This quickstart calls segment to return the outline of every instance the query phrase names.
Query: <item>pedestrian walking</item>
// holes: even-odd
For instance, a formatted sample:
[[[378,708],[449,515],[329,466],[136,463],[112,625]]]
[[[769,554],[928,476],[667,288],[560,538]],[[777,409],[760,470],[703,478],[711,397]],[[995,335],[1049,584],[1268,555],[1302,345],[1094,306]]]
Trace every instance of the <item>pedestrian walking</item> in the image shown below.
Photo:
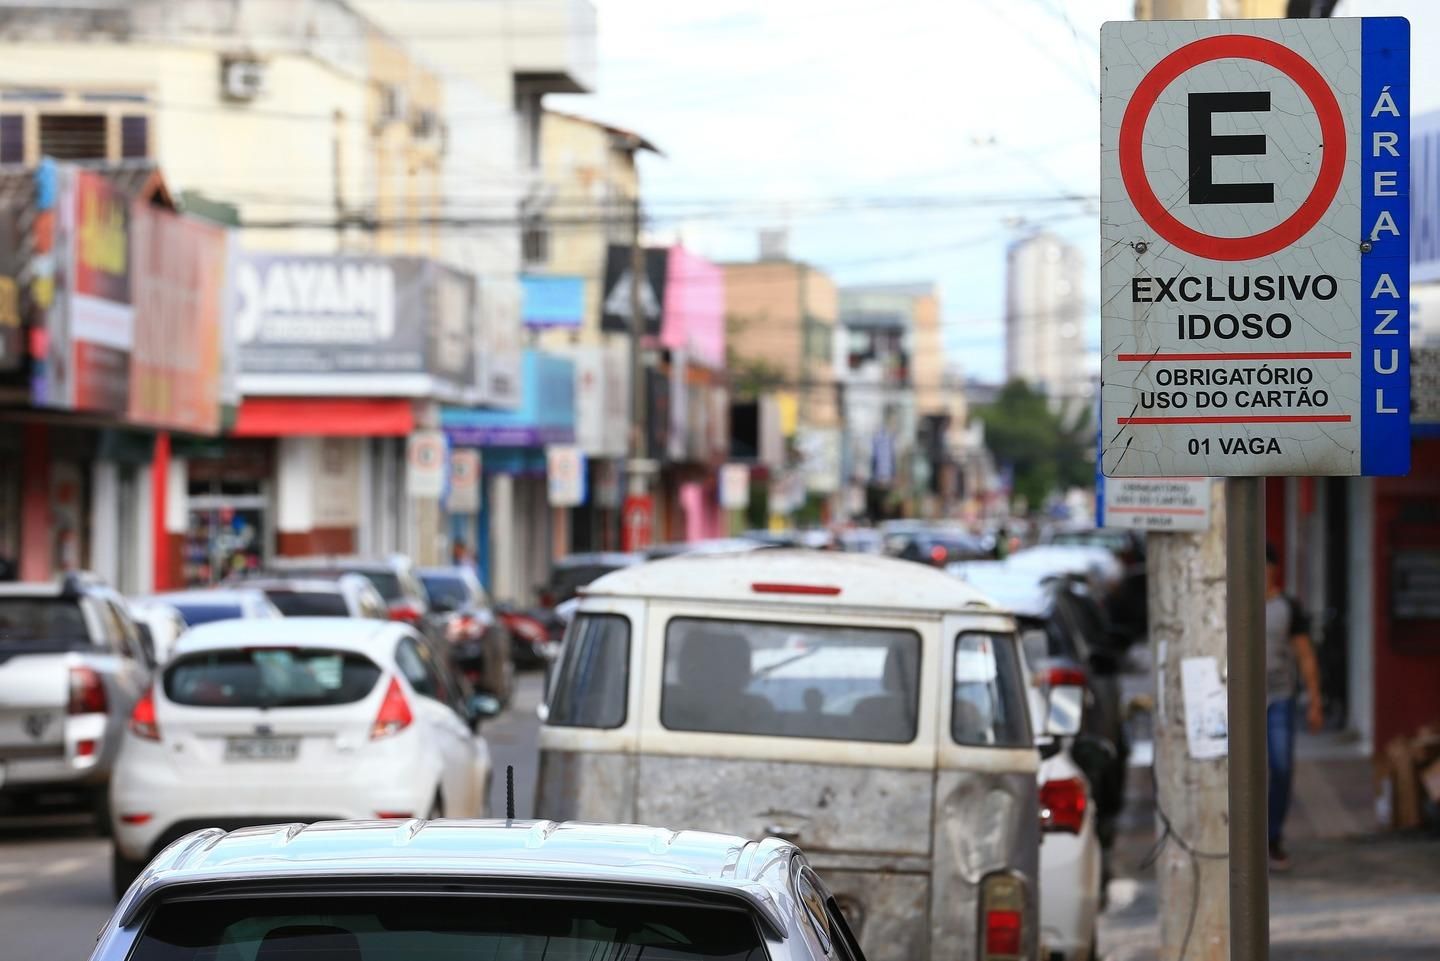
[[[1303,680],[1307,696],[1307,725],[1311,731],[1318,731],[1324,723],[1318,664],[1310,638],[1308,618],[1298,602],[1283,592],[1277,555],[1272,545],[1266,545],[1266,600],[1265,613],[1266,635],[1267,741],[1269,765],[1268,800],[1269,857],[1273,870],[1289,869],[1290,862],[1283,843],[1284,822],[1290,805],[1294,772],[1297,717],[1297,674]]]

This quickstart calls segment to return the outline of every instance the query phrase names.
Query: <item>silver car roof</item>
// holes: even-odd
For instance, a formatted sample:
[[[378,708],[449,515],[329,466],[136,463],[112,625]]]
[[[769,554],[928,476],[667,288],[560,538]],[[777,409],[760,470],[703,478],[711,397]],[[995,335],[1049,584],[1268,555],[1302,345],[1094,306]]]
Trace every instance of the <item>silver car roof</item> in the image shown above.
[[[184,886],[231,881],[339,880],[412,878],[549,881],[631,886],[726,894],[746,900],[778,936],[787,931],[782,906],[794,901],[789,884],[791,860],[800,854],[792,844],[772,837],[758,842],[730,835],[637,826],[538,821],[412,819],[407,821],[343,821],[251,827],[228,832],[215,828],[194,832],[171,845],[153,860],[118,908],[121,926],[130,925],[146,903],[161,892]]]

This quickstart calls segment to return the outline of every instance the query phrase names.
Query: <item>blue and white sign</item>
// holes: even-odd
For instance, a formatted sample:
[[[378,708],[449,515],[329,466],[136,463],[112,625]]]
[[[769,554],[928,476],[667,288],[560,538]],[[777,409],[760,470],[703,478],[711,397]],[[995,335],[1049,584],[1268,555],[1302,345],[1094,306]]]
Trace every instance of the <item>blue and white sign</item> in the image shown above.
[[[1123,22],[1102,29],[1102,313],[1101,468],[1110,477],[1403,474],[1409,471],[1410,59],[1409,23],[1401,18]]]
[[[577,328],[582,324],[585,310],[585,279],[577,276],[544,275],[528,274],[521,277],[523,323],[528,328]]]
[[[1440,110],[1417,116],[1413,121],[1411,145],[1411,254],[1412,278],[1416,283],[1440,282]]]

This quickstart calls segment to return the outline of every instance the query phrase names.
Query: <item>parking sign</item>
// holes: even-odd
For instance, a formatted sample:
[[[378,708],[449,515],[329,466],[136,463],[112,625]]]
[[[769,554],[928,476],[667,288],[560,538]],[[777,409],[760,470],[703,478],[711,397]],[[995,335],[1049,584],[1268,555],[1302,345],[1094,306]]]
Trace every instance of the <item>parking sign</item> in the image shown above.
[[[1109,23],[1102,29],[1102,470],[1117,477],[1402,474],[1409,466],[1408,290],[1409,24],[1400,18],[1267,21],[1166,21]]]

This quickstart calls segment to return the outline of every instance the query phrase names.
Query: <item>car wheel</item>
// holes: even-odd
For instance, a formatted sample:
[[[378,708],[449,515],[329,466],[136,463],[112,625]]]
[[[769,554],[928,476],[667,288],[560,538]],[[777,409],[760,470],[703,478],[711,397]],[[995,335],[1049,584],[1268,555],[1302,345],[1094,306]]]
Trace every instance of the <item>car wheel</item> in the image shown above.
[[[92,793],[90,806],[96,829],[100,837],[107,838],[112,837],[112,824],[109,788],[108,784],[95,789]]]
[[[122,897],[144,868],[147,862],[130,859],[126,857],[116,848],[112,848],[112,861],[111,868],[112,892],[116,902]]]

